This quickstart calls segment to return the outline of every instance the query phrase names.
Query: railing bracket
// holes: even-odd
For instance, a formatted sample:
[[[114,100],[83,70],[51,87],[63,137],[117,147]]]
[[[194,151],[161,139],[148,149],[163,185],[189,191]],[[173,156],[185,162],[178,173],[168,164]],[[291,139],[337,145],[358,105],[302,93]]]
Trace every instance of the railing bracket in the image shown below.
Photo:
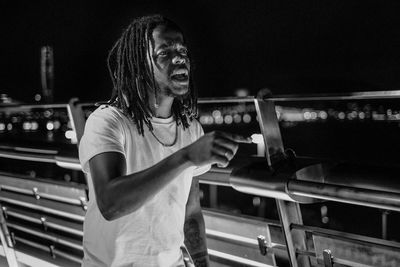
[[[268,250],[268,244],[265,237],[266,236],[260,235],[257,237],[260,253],[265,256],[266,254],[267,256]]]
[[[47,231],[48,225],[47,226],[47,221],[45,217],[41,217],[40,220],[44,229],[44,231]]]
[[[3,206],[1,207],[3,208],[1,208],[5,219],[8,219],[7,207]]]
[[[49,248],[50,255],[54,260],[56,257],[55,250],[55,246],[54,245],[50,245]]]
[[[40,194],[39,196],[38,188],[37,187],[33,187],[32,190],[34,196],[38,201],[40,198]]]
[[[82,208],[85,212],[87,209],[87,201],[85,197],[81,197],[79,198],[81,205]]]
[[[324,263],[324,267],[333,267],[333,258],[330,250],[329,249],[325,249],[324,251],[323,249],[323,257]]]

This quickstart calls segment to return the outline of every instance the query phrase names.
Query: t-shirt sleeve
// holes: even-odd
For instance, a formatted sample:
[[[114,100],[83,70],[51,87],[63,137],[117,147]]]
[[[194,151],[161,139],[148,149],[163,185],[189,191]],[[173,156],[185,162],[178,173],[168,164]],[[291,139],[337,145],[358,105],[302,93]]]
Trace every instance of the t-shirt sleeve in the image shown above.
[[[193,141],[195,141],[204,135],[204,131],[201,125],[197,120],[193,120],[194,126],[194,135],[195,137]],[[203,174],[207,172],[211,169],[211,164],[206,164],[208,165],[200,166],[196,167],[194,170],[193,176],[198,176]]]
[[[123,127],[119,119],[118,115],[110,110],[105,110],[111,108],[109,107],[102,110],[101,107],[91,114],[86,122],[83,136],[79,145],[79,157],[82,169],[85,173],[89,173],[89,160],[96,155],[106,152],[119,152],[124,154]]]

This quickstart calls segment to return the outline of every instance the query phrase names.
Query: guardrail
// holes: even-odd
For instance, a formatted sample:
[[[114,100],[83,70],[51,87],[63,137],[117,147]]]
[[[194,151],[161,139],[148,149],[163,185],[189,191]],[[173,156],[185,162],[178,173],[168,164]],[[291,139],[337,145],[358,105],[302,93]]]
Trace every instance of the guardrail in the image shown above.
[[[400,91],[387,91],[385,92],[363,92],[344,95],[284,96],[268,97],[261,99],[251,97],[237,98],[199,99],[199,103],[254,103],[265,146],[265,158],[257,157],[245,160],[245,162],[233,161],[231,165],[224,169],[213,167],[210,172],[198,177],[201,183],[216,186],[229,186],[241,192],[253,195],[275,198],[280,218],[279,222],[225,214],[209,210],[204,210],[210,254],[217,266],[298,266],[302,267],[341,264],[347,266],[400,266],[400,243],[304,225],[299,203],[312,203],[324,200],[328,200],[377,208],[387,210],[400,211],[400,185],[391,183],[383,179],[378,179],[380,170],[370,177],[353,177],[350,172],[338,173],[335,168],[312,160],[299,158],[285,151],[275,110],[275,101],[297,101],[385,99],[400,99]],[[82,223],[86,198],[85,188],[67,188],[45,182],[42,184],[4,174],[0,178],[0,198],[3,212],[0,217],[2,228],[0,235],[4,252],[11,266],[18,260],[26,263],[30,262],[37,266],[79,263],[79,257],[63,249],[64,247],[81,252]],[[0,156],[17,160],[53,163],[61,167],[80,171],[79,160],[40,151],[19,151],[1,150]],[[68,112],[79,140],[83,130],[85,116],[82,111],[82,105],[75,99],[69,103]],[[53,244],[48,246],[12,233],[23,232],[29,236],[42,238]],[[332,172],[337,176],[348,177],[352,184],[347,184],[332,177]],[[72,235],[73,239],[52,233],[51,229]],[[392,175],[399,170],[395,169],[391,174],[383,172],[381,178]],[[40,251],[48,253],[49,259],[45,260]],[[31,210],[43,213],[36,216]],[[29,248],[36,248],[35,252],[29,252]],[[15,242],[21,244],[18,248],[14,246]]]

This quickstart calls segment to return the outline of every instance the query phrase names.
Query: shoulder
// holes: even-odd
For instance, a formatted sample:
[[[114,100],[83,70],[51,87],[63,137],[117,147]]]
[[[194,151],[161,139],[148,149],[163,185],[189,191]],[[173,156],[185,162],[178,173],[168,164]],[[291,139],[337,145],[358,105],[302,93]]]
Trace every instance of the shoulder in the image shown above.
[[[91,113],[86,122],[85,130],[87,128],[93,127],[97,128],[108,127],[121,128],[121,127],[125,122],[125,115],[120,111],[116,108],[108,105],[100,105],[96,110]]]
[[[192,142],[193,142],[200,138],[204,133],[203,129],[201,125],[197,119],[193,119],[189,124],[188,130],[190,134]]]
[[[197,135],[199,136],[197,137],[199,137],[204,134],[203,128],[202,127],[200,123],[197,119],[193,119],[190,123],[189,126],[189,130],[193,133]]]
[[[112,106],[106,105],[102,105],[92,112],[88,118],[88,121],[93,120],[95,120],[99,118],[112,121],[113,120],[121,120],[123,115],[121,111],[120,111],[116,108]]]
[[[110,106],[100,106],[90,115],[86,122],[84,132],[79,144],[79,157],[84,171],[88,173],[89,169],[87,163],[92,157],[100,153],[107,152],[118,152],[124,155],[124,150],[126,138],[123,115],[116,109]]]

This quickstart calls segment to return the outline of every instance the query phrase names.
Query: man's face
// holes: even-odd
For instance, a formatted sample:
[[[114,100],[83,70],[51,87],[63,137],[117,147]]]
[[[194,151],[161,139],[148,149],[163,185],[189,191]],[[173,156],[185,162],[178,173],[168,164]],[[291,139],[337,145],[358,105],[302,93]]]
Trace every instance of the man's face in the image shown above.
[[[154,46],[150,46],[155,80],[158,85],[161,95],[175,97],[185,95],[189,89],[189,80],[190,64],[188,56],[188,52],[183,40],[183,34],[163,25],[158,25],[153,31],[152,35],[154,42]]]

